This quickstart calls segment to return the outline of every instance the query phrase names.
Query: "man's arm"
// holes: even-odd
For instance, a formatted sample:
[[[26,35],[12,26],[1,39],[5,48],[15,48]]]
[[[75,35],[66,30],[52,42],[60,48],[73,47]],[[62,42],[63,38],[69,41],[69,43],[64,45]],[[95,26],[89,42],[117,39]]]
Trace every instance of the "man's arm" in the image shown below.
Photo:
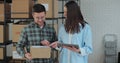
[[[19,41],[18,42],[16,46],[16,49],[19,54],[23,57],[24,57],[24,56],[27,51],[26,52],[27,48],[25,51],[25,46],[26,48],[28,44],[26,43],[27,41],[27,36],[24,29],[23,29],[20,35]]]

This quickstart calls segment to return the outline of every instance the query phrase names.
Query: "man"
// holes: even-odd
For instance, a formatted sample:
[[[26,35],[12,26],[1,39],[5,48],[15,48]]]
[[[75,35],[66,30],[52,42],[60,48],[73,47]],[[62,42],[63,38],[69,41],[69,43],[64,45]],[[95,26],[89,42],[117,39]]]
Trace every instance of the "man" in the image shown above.
[[[50,63],[50,59],[34,59],[31,57],[30,50],[30,46],[38,46],[42,45],[45,46],[49,46],[50,43],[55,41],[57,40],[55,31],[53,27],[49,27],[45,22],[46,11],[44,6],[40,4],[36,4],[33,6],[33,10],[32,15],[34,19],[34,22],[32,22],[22,30],[19,41],[16,46],[17,48],[17,52],[22,56],[30,60],[32,60],[33,63]],[[26,48],[26,51],[23,49]]]

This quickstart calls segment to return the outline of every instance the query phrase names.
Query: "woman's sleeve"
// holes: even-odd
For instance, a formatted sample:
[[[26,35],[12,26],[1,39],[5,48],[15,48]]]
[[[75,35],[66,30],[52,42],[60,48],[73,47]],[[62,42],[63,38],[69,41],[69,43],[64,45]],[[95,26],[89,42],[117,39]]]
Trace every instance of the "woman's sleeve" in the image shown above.
[[[63,33],[62,26],[63,28],[62,24],[60,28],[59,27],[58,38],[58,42],[61,43],[62,43],[62,37],[61,39],[62,35],[62,31]],[[63,49],[60,47],[55,48],[60,51]]]
[[[84,33],[83,36],[83,43],[84,45],[80,48],[81,54],[82,56],[87,55],[88,55],[93,52],[92,41],[92,34],[91,29],[89,25],[86,25],[83,33]]]

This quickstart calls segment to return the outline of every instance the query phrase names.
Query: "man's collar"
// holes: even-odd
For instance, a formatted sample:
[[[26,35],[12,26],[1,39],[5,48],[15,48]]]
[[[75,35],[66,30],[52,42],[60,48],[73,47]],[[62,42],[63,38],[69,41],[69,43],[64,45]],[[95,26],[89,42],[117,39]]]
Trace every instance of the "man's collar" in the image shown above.
[[[34,22],[33,25],[34,26],[41,28],[44,28],[46,25],[45,21],[43,26],[39,26],[38,24]]]

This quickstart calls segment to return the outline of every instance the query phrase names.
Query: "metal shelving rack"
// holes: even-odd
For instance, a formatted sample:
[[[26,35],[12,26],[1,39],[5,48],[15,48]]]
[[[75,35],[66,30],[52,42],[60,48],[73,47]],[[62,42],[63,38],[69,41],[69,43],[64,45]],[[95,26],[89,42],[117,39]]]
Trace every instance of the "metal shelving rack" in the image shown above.
[[[6,7],[5,9],[6,5],[6,2],[10,2],[10,0],[9,1],[7,0],[1,0],[1,1],[4,5],[4,21],[0,21],[0,25],[3,26],[3,31],[2,29],[3,33],[3,42],[0,43],[0,48],[4,49],[3,50],[2,54],[3,52],[3,57],[4,58],[0,59],[0,63],[7,63],[11,58],[11,56],[8,56],[7,53],[7,49],[8,45],[11,45],[12,44],[11,40],[9,40],[8,35],[9,37],[9,32],[8,34],[9,28],[8,21],[6,16],[8,15],[5,15],[9,13],[7,12],[6,11]],[[6,39],[7,37],[8,39]]]

